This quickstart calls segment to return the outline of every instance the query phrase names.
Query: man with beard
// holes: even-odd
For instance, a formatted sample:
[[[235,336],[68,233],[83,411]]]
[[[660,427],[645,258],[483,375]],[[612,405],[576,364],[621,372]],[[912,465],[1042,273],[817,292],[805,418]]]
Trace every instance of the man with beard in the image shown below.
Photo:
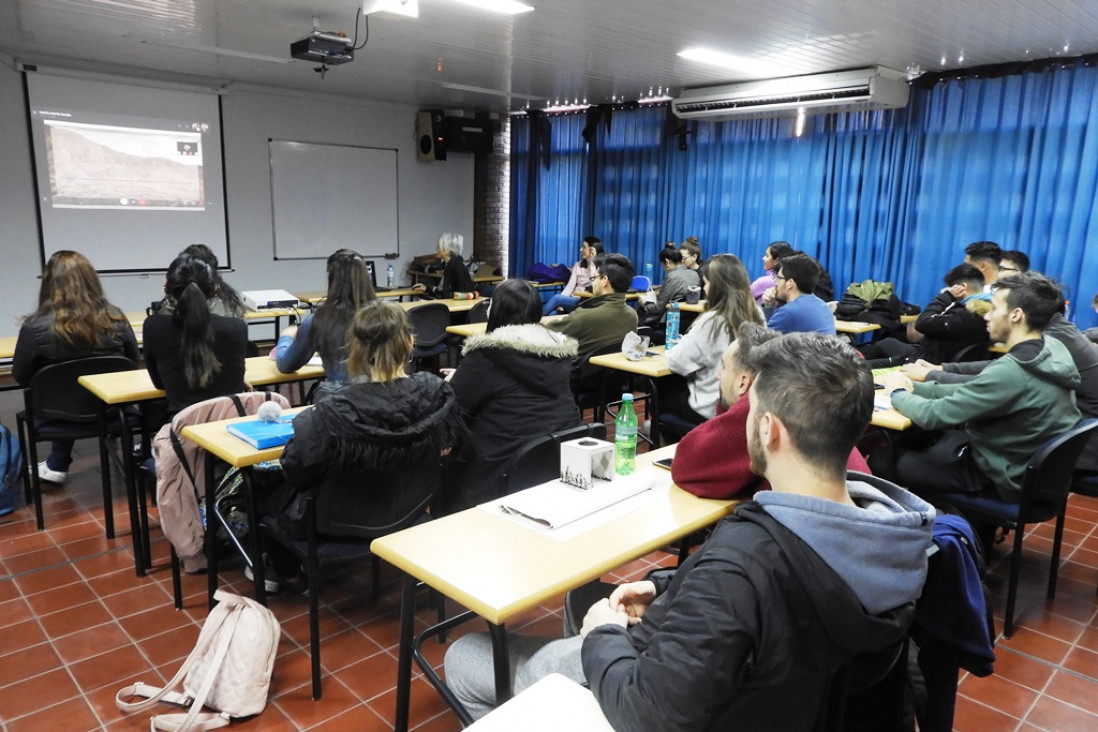
[[[990,340],[1006,345],[1007,355],[990,363],[965,383],[916,383],[898,371],[885,376],[885,389],[892,392],[892,405],[923,430],[948,430],[926,450],[898,450],[896,465],[896,481],[918,493],[953,492],[983,493],[1009,501],[1019,501],[1025,468],[1036,449],[1049,439],[1074,427],[1081,417],[1073,392],[1080,384],[1080,375],[1067,348],[1056,338],[1045,338],[1042,333],[1064,302],[1057,284],[1037,272],[1028,272],[1001,279],[992,287],[992,309],[985,317]]]
[[[514,636],[508,639],[516,693],[552,671],[589,684],[607,719],[615,730],[780,729],[809,729],[821,718],[833,675],[851,658],[892,648],[904,637],[925,577],[933,508],[891,483],[845,471],[848,454],[868,423],[873,407],[873,380],[853,348],[832,337],[801,333],[778,338],[753,349],[748,438],[752,469],[768,479],[772,489],[743,504],[717,525],[709,539],[677,571],[656,573],[649,579],[623,585],[588,611],[580,636],[559,640]],[[495,703],[490,641],[486,634],[471,634],[456,641],[445,657],[446,681],[475,718],[484,715]]]

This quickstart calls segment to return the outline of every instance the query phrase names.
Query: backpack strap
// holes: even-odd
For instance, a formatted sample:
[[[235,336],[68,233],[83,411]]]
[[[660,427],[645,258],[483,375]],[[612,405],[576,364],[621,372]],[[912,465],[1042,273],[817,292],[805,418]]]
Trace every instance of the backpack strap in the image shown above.
[[[233,394],[228,396],[232,401],[238,413],[238,416],[242,417],[247,416],[247,412],[243,404],[238,395]]]
[[[176,456],[187,476],[190,480],[193,488],[197,491],[197,483],[192,469],[187,459],[180,439],[173,428],[169,428],[169,435],[170,441]]]

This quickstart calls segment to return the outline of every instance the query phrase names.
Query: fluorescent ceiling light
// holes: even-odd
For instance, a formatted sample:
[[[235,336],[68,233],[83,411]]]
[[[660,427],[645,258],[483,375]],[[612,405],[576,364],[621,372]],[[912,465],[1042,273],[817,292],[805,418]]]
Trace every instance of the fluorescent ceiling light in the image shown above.
[[[645,97],[638,99],[638,104],[651,104],[671,101],[673,97],[666,95],[655,96]]]
[[[774,75],[776,69],[773,63],[760,61],[752,58],[733,55],[702,48],[692,48],[681,51],[677,55],[684,59],[735,71],[759,76]]]
[[[363,0],[363,15],[369,15],[378,14],[384,17],[399,17],[418,18],[418,0]]]
[[[454,2],[494,12],[513,15],[533,11],[534,7],[518,1],[519,0],[453,0]]]
[[[567,103],[548,106],[543,108],[542,111],[547,112],[564,112],[579,111],[587,109],[592,105],[585,103],[580,104],[576,103],[569,104]]]
[[[142,44],[202,52],[247,59],[275,63],[291,63],[294,59],[287,57],[277,57],[208,45],[178,43],[160,40],[140,40]]]
[[[440,86],[446,89],[459,91],[463,91],[488,95],[529,100],[539,100],[545,98],[541,95],[532,95],[493,89],[489,88],[446,82],[439,82]]]

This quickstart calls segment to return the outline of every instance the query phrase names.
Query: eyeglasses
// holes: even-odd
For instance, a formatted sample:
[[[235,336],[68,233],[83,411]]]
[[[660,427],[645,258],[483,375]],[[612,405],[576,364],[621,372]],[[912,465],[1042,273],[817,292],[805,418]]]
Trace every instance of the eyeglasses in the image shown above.
[[[789,278],[780,274],[776,274],[775,276],[775,280],[788,280]]]
[[[1000,272],[1021,272],[1021,270],[1017,268],[1009,267],[1004,267],[1000,266],[999,269]]]

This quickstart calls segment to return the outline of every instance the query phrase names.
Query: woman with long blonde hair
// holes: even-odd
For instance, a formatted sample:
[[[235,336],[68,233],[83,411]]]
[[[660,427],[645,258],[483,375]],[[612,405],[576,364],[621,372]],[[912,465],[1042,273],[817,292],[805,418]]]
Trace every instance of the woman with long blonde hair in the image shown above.
[[[94,356],[121,355],[135,361],[139,358],[136,338],[125,315],[108,301],[94,268],[87,258],[78,252],[62,250],[51,255],[43,272],[37,309],[25,319],[19,334],[13,360],[12,375],[20,385],[27,386],[35,374],[44,367],[52,364]],[[49,457],[37,466],[39,479],[59,484],[65,482],[68,468],[71,463],[72,440],[58,440],[53,442]]]
[[[750,322],[765,325],[765,321],[750,291],[750,281],[745,267],[739,258],[731,254],[717,254],[701,268],[707,295],[704,312],[674,347],[666,353],[669,369],[683,378],[668,378],[667,389],[660,389],[661,411],[674,413],[695,425],[715,416],[719,392],[718,369],[723,352],[734,339],[740,324]]]

